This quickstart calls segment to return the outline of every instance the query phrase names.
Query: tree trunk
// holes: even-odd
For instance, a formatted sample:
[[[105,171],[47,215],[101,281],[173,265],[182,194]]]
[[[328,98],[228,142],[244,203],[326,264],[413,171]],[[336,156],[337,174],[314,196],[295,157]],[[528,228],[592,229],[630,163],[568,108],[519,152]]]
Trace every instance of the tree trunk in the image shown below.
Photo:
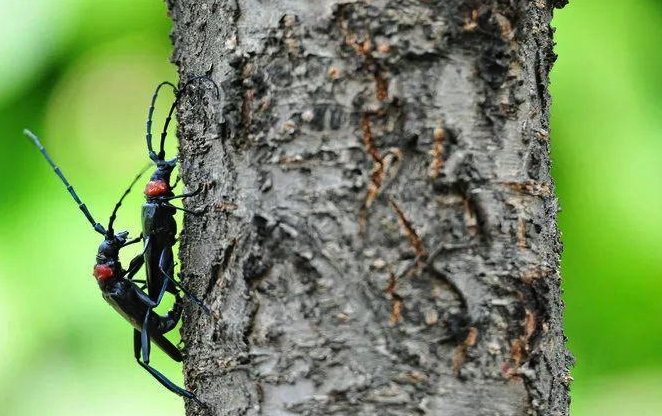
[[[203,215],[186,217],[181,242],[182,278],[215,311],[213,320],[188,307],[182,332],[186,347],[185,382],[212,410],[187,403],[187,415],[568,415],[569,355],[564,344],[559,266],[560,243],[556,220],[558,206],[550,173],[548,72],[555,58],[550,20],[559,0],[403,0],[314,1],[310,0],[170,0],[175,61],[182,80],[208,73],[222,87],[220,100],[206,87],[194,87],[178,110],[182,176],[190,188],[204,183],[204,193],[186,203],[190,209],[203,209]]]

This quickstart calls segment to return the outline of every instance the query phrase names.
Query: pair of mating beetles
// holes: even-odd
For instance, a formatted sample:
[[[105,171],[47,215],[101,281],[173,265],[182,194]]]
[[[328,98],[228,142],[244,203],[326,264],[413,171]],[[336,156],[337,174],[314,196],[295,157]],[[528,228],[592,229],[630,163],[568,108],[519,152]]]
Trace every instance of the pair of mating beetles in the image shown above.
[[[115,232],[113,226],[117,212],[123,201],[146,169],[136,176],[114,207],[107,228],[98,223],[33,133],[28,130],[23,131],[35,144],[62,181],[95,231],[103,235],[104,240],[99,247],[93,272],[105,300],[134,327],[134,354],[137,362],[170,391],[201,404],[195,394],[176,385],[150,365],[150,346],[151,340],[176,362],[182,362],[182,353],[163,335],[178,325],[183,309],[181,292],[209,314],[209,310],[201,302],[173,278],[174,269],[173,248],[176,241],[176,223],[174,216],[177,210],[187,210],[172,205],[171,201],[196,195],[200,191],[175,196],[169,180],[177,162],[177,157],[166,161],[164,147],[168,128],[174,111],[184,93],[193,82],[208,80],[215,86],[217,97],[219,92],[215,83],[209,77],[196,77],[188,81],[179,91],[172,83],[164,82],[158,85],[153,95],[148,113],[146,138],[149,158],[157,166],[144,190],[146,201],[142,208],[142,232],[140,237],[130,239],[127,231]],[[153,150],[151,128],[156,100],[160,89],[165,86],[172,87],[176,97],[171,106],[161,134],[159,153]],[[143,252],[131,260],[127,270],[123,269],[118,255],[122,248],[142,241],[144,245]],[[175,298],[174,307],[164,315],[157,314],[154,310],[161,302],[166,292],[173,294]],[[139,280],[132,279],[144,264],[147,279]]]

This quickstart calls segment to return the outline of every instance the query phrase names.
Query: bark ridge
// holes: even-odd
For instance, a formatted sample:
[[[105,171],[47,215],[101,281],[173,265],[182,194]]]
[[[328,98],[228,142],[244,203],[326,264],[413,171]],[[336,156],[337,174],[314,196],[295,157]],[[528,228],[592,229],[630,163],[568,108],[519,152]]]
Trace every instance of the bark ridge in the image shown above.
[[[172,38],[181,79],[208,73],[223,89],[221,100],[197,87],[179,107],[179,131],[183,181],[204,184],[206,190],[187,204],[205,213],[185,218],[180,254],[184,281],[211,306],[217,318],[212,321],[188,308],[183,334],[187,355],[185,370],[186,382],[211,409],[205,410],[188,403],[188,415],[568,415],[569,356],[564,343],[559,266],[560,243],[556,220],[558,205],[550,172],[548,72],[555,58],[550,22],[554,8],[563,2],[511,0],[454,0],[450,1],[168,0],[174,27]]]

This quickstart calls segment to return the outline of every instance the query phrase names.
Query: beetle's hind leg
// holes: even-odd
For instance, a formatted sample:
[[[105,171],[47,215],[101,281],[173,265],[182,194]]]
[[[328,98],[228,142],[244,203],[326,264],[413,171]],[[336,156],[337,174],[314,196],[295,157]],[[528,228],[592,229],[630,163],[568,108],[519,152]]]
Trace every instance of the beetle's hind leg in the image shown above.
[[[178,386],[153,367],[141,361],[141,348],[142,350],[141,332],[134,330],[134,356],[138,364],[150,373],[159,383],[172,392],[180,396],[193,400],[200,405],[204,406],[204,404],[199,400],[195,394],[185,389]]]

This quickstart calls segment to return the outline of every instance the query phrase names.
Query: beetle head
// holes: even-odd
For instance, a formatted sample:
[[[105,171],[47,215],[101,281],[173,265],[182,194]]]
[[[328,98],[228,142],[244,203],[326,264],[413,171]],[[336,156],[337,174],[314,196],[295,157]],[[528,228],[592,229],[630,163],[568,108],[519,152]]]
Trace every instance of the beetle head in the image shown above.
[[[105,263],[112,261],[119,261],[119,252],[126,242],[128,235],[128,231],[123,231],[113,234],[115,235],[107,235],[106,237],[99,246],[97,256],[96,256],[98,264]]]

